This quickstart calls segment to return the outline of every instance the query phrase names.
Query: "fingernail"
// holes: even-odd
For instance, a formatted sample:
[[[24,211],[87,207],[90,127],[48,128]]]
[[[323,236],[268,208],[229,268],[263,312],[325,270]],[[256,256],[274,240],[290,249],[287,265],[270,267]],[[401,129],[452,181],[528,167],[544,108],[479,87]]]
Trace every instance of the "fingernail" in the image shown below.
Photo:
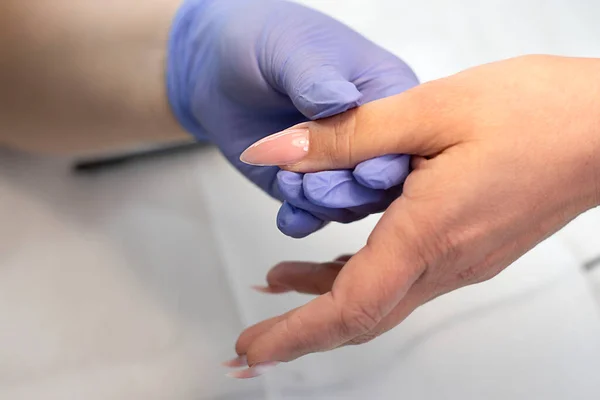
[[[247,366],[247,359],[246,355],[241,355],[237,357],[222,363],[223,366],[231,368],[238,368]]]
[[[307,155],[309,148],[309,132],[308,128],[292,128],[267,137],[255,143],[245,150],[240,157],[240,160],[246,164],[258,166],[275,166],[292,165],[298,163]]]
[[[241,371],[233,371],[225,375],[236,379],[248,379],[257,377],[263,375],[277,366],[280,362],[269,362],[265,363],[260,363]]]
[[[269,286],[255,285],[251,287],[252,289],[261,293],[272,294],[279,294],[286,293],[291,291],[291,289],[283,287],[284,286]]]

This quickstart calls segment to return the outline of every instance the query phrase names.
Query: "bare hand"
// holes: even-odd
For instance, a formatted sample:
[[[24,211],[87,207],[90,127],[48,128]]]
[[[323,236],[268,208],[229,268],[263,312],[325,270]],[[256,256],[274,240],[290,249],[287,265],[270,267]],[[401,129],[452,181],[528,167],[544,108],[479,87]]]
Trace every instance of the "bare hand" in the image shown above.
[[[364,160],[385,154],[413,153],[413,171],[406,182],[403,193],[385,213],[363,249],[352,257],[325,264],[283,263],[271,272],[269,279],[274,291],[293,290],[320,295],[306,305],[281,316],[260,323],[244,331],[237,342],[236,352],[247,357],[247,364],[254,367],[239,373],[239,377],[251,377],[260,371],[261,363],[292,360],[307,354],[366,342],[395,327],[419,306],[436,297],[464,286],[492,278],[526,252],[584,211],[600,204],[600,60],[529,56],[478,67],[448,78],[428,83],[397,96],[378,101],[330,119],[295,126],[296,134],[306,128],[310,142],[302,162],[282,168],[303,172],[352,167]],[[277,158],[284,160],[295,144],[283,135],[251,148],[245,156],[254,161]]]

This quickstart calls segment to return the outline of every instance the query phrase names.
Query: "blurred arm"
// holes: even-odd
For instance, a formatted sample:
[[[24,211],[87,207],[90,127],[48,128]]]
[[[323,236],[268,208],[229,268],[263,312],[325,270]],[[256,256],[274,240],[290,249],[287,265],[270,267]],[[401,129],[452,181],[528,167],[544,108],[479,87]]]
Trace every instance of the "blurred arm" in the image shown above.
[[[173,118],[167,100],[164,75],[168,36],[172,19],[179,5],[180,0],[95,0],[91,1],[69,0],[3,0],[0,4],[0,144],[28,151],[65,154],[70,153],[89,154],[116,148],[120,149],[145,143],[167,142],[184,139],[188,137]]]

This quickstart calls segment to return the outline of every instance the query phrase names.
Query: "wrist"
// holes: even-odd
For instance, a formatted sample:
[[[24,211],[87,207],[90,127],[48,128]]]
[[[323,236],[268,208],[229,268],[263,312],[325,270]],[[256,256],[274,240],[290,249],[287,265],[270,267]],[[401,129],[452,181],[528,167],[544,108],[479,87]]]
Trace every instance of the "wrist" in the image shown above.
[[[206,139],[207,133],[204,129],[203,125],[194,109],[194,102],[198,96],[212,91],[222,69],[219,63],[219,55],[221,43],[224,33],[224,27],[232,14],[239,10],[242,4],[257,4],[252,0],[186,0],[181,5],[173,19],[168,42],[167,67],[167,93],[170,109],[181,126],[196,138]],[[236,53],[229,49],[229,53]]]
[[[167,47],[166,78],[166,92],[171,111],[178,122],[185,130],[197,138],[204,138],[205,134],[200,123],[192,113],[192,93],[197,86],[198,79],[206,79],[206,77],[198,77],[194,69],[209,62],[209,58],[204,54],[200,54],[199,48],[207,49],[208,45],[199,46],[197,40],[213,40],[207,37],[209,32],[207,21],[212,20],[211,16],[207,15],[211,4],[211,0],[186,0],[181,5],[174,16],[170,31]]]

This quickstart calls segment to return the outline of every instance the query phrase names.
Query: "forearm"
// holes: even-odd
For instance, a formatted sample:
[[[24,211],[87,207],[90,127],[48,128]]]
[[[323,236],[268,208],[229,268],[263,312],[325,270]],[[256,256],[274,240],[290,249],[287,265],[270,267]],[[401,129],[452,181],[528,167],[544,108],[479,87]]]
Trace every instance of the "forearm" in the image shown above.
[[[0,143],[31,151],[91,153],[117,147],[121,148],[142,143],[177,140],[187,137],[173,117],[167,100],[165,82],[165,62],[170,25],[181,0],[114,0],[92,1],[66,0],[4,0],[0,7]]]

